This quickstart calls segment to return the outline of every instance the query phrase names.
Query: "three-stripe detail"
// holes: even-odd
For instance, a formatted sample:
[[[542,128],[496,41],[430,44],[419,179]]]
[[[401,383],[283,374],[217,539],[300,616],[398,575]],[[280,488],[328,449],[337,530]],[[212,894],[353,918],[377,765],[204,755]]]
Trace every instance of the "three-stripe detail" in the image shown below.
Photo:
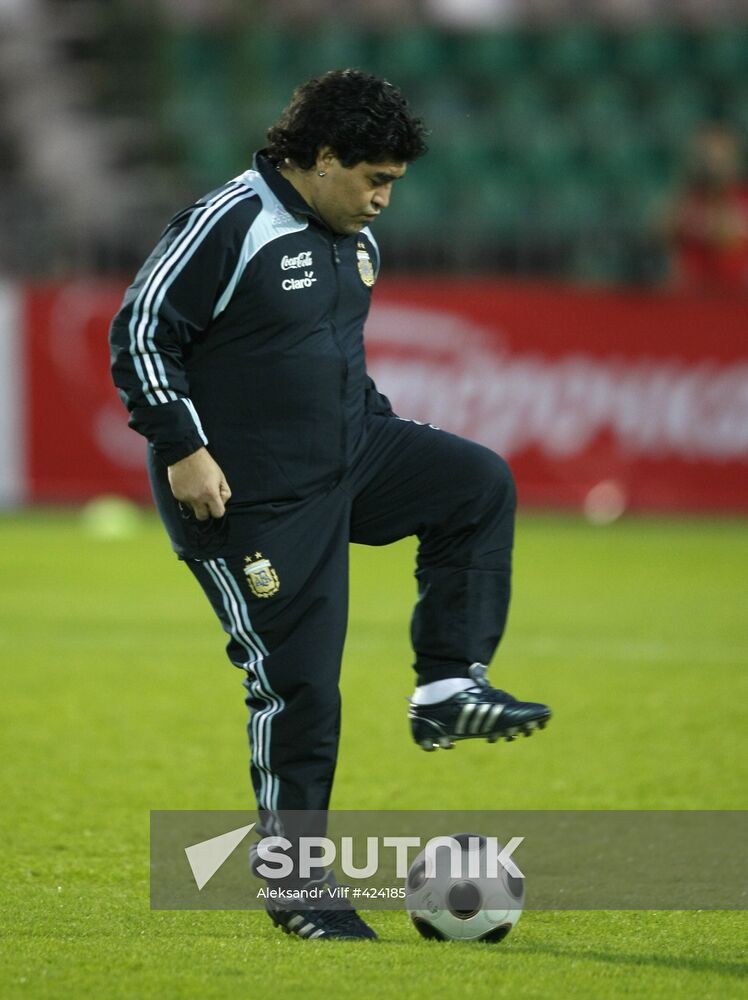
[[[162,357],[158,350],[155,340],[160,308],[169,289],[211,230],[227,212],[242,200],[255,196],[254,189],[239,179],[229,183],[214,197],[194,210],[188,223],[148,276],[134,302],[129,325],[130,341],[130,353],[147,402],[151,405],[177,401],[180,397],[170,386]],[[203,440],[207,440],[194,410],[189,401],[185,401]]]
[[[268,652],[260,637],[253,629],[246,602],[237,581],[230,571],[224,559],[218,558],[201,562],[210,575],[220,594],[225,614],[223,621],[225,631],[246,651],[246,660],[237,665],[246,670],[250,679],[248,689],[253,698],[263,703],[263,707],[253,711],[250,720],[250,737],[252,752],[252,761],[260,776],[260,788],[257,797],[259,810],[277,810],[280,785],[278,775],[273,772],[270,756],[272,722],[285,706],[285,700],[270,686],[265,669],[265,662]]]
[[[287,926],[289,930],[302,937],[312,939],[322,936],[325,932],[323,928],[316,928],[312,922],[306,921],[306,918],[300,914],[296,914],[288,921]]]
[[[456,721],[454,735],[473,735],[491,732],[497,720],[501,714],[505,706],[499,703],[495,704],[470,702],[461,709]]]

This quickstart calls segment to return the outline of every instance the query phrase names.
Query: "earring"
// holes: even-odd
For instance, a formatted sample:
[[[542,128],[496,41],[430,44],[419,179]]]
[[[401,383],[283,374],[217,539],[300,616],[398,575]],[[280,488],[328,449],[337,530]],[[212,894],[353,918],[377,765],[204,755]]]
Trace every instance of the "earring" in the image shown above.
[[[322,177],[326,176],[326,171],[319,171],[318,174],[318,176]]]

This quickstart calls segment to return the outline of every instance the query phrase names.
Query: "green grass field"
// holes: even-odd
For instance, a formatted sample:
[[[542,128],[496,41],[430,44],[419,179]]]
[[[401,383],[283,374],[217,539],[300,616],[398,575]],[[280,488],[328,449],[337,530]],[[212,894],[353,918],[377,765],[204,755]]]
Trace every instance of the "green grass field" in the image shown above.
[[[106,542],[87,536],[76,513],[32,513],[0,518],[0,655],[2,659],[2,905],[0,997],[103,998],[389,997],[726,998],[748,996],[746,914],[721,912],[528,912],[502,945],[443,944],[421,941],[402,912],[371,913],[380,943],[309,943],[283,936],[262,913],[149,911],[148,810],[250,808],[242,679],[223,656],[223,634],[189,573],[174,559],[158,525],[150,515],[136,537]],[[745,808],[748,767],[745,751],[748,647],[748,525],[743,521],[627,519],[603,529],[572,517],[525,515],[518,529],[515,590],[509,632],[491,671],[493,682],[519,695],[551,702],[556,716],[547,731],[511,744],[465,743],[451,753],[424,754],[410,742],[405,713],[411,685],[407,625],[414,590],[411,544],[352,551],[352,608],[343,684],[343,737],[333,805],[339,808],[645,808]]]

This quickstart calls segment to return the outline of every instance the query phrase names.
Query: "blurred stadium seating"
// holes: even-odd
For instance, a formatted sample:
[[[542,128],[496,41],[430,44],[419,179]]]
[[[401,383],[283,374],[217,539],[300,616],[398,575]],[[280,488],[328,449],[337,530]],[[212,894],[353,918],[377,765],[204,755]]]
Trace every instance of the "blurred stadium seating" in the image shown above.
[[[670,24],[616,25],[599,20],[558,20],[456,30],[421,20],[387,26],[353,18],[304,19],[258,14],[252,5],[216,4],[212,16],[175,15],[179,5],[71,0],[34,0],[5,15],[5,50],[28,35],[28,11],[49,29],[33,36],[45,59],[0,71],[0,223],[5,236],[0,245],[0,269],[18,274],[124,273],[142,258],[165,220],[186,201],[244,169],[296,82],[332,67],[351,65],[385,75],[400,85],[433,130],[430,155],[412,168],[412,181],[398,190],[395,207],[378,225],[390,269],[525,274],[609,283],[656,283],[662,276],[664,256],[657,233],[657,214],[677,181],[686,139],[704,119],[725,118],[748,137],[748,21],[697,24],[671,18]],[[84,126],[99,157],[59,146],[51,167],[32,152],[55,134],[47,117],[73,132]],[[34,72],[57,98],[35,122],[12,113],[15,102],[34,88]],[[76,176],[85,195],[72,197]],[[62,184],[66,156],[71,183]]]

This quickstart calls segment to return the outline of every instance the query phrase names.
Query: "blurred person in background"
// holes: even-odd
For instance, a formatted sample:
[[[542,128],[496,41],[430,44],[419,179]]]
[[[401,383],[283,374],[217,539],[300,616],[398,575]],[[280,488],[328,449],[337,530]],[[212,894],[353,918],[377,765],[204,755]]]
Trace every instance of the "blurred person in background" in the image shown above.
[[[671,280],[676,287],[690,290],[735,291],[748,290],[748,183],[743,179],[741,141],[736,132],[723,123],[708,123],[696,133],[691,142],[683,187],[666,216],[666,233],[669,242]]]
[[[509,606],[516,489],[508,465],[489,449],[436,428],[397,416],[366,373],[363,329],[381,263],[370,225],[388,205],[394,185],[425,150],[423,125],[391,83],[353,70],[330,72],[299,87],[250,169],[175,216],[129,289],[111,328],[113,373],[135,429],[148,439],[149,470],[156,503],[177,554],[194,573],[228,636],[228,658],[246,673],[252,779],[264,833],[289,835],[287,810],[312,812],[317,819],[327,811],[337,758],[340,723],[339,675],[347,622],[349,542],[381,546],[412,535],[418,536],[417,574],[419,595],[412,621],[416,682],[409,713],[413,740],[424,749],[449,748],[460,739],[510,740],[544,726],[551,712],[544,704],[520,701],[488,684],[485,672],[503,633]],[[267,905],[274,923],[303,938],[372,938],[376,936],[354,911],[314,911],[297,905]]]

